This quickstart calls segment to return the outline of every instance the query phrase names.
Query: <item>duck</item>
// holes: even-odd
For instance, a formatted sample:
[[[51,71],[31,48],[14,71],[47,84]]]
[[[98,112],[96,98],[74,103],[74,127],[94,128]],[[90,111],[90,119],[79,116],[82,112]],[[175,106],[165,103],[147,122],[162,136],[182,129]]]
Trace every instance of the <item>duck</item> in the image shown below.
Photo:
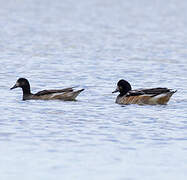
[[[121,93],[117,96],[116,101],[116,103],[121,104],[127,105],[130,104],[134,104],[145,105],[143,104],[152,105],[166,105],[168,101],[169,101],[171,97],[177,90],[170,89],[166,88],[158,87],[159,88],[142,89],[132,90],[132,88],[129,82],[123,79],[122,79],[118,81],[116,90],[111,93],[115,93],[117,92]]]
[[[57,89],[45,90],[40,91],[34,94],[30,92],[32,91],[31,90],[29,81],[25,78],[19,78],[16,82],[16,84],[11,88],[9,89],[11,90],[19,87],[20,89],[21,87],[23,94],[23,96],[22,100],[59,100],[70,101],[74,101],[76,98],[84,89],[79,89],[81,90],[74,91],[73,87],[61,89]]]

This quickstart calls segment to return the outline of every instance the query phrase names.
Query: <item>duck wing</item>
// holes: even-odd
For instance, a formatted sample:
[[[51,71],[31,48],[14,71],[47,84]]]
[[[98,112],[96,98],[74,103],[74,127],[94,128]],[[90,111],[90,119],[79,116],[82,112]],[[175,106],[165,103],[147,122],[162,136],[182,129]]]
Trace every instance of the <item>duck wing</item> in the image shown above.
[[[71,88],[60,89],[56,90],[58,89],[46,90],[44,90],[40,91],[33,95],[39,96],[43,95],[47,95],[55,93],[59,93],[72,92],[73,90],[72,86]]]
[[[160,94],[171,92],[171,89],[165,88],[159,88],[161,87],[157,88],[143,89],[133,90],[129,91],[126,96],[134,96],[143,95],[148,94],[146,95],[151,95],[152,97]]]
[[[149,94],[155,96],[161,94],[167,93],[171,91],[171,89],[165,88],[152,88],[150,89],[144,89],[142,90],[145,94]]]

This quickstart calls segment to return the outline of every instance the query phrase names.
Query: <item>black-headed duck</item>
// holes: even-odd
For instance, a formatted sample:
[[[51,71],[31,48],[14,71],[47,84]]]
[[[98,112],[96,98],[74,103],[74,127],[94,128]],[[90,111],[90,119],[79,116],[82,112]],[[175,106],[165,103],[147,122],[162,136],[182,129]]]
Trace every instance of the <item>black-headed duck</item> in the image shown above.
[[[19,87],[22,88],[23,94],[23,100],[58,100],[71,101],[75,100],[75,99],[84,89],[79,90],[75,91],[74,92],[73,88],[58,89],[59,90],[54,89],[50,90],[46,90],[40,91],[34,94],[31,93],[29,81],[27,79],[23,78],[19,78],[16,83],[12,88],[10,88],[11,90]]]
[[[154,105],[158,104],[163,105],[167,104],[167,103],[171,97],[176,91],[177,90],[174,90],[166,88],[158,88],[144,89],[132,90],[130,83],[122,79],[123,80],[118,81],[116,90],[111,93],[115,93],[117,92],[121,93],[117,96],[116,101],[116,103],[121,104],[145,104]]]

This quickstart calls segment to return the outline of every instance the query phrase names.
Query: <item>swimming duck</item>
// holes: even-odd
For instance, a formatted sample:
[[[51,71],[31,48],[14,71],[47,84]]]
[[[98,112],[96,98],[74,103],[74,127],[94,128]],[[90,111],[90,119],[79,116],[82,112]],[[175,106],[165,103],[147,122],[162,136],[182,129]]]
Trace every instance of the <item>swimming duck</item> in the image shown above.
[[[75,99],[84,89],[79,90],[75,91],[74,91],[72,87],[71,88],[59,89],[58,90],[54,89],[50,90],[46,90],[40,91],[34,94],[31,93],[29,81],[27,79],[23,78],[19,78],[16,83],[12,88],[10,88],[11,90],[19,87],[22,88],[23,94],[23,100],[57,100],[57,99],[67,101],[75,100]]]
[[[165,88],[158,88],[144,89],[132,90],[130,83],[125,80],[121,79],[123,80],[118,81],[116,90],[111,93],[115,93],[117,92],[121,93],[117,96],[116,101],[116,103],[121,104],[145,104],[154,105],[158,104],[163,105],[167,104],[167,103],[171,97],[176,91],[171,89]]]

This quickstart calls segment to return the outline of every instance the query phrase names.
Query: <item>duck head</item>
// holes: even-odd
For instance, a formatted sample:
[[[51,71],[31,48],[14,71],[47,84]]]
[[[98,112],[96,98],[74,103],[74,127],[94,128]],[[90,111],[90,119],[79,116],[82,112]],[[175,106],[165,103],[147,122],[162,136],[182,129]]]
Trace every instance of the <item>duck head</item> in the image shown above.
[[[116,90],[111,93],[113,93],[120,92],[120,96],[123,96],[124,95],[131,90],[132,90],[130,83],[122,79],[118,81]]]
[[[14,86],[11,88],[9,89],[11,90],[19,87],[22,88],[23,92],[23,94],[30,94],[31,93],[30,90],[30,85],[28,80],[24,78],[19,78]]]

